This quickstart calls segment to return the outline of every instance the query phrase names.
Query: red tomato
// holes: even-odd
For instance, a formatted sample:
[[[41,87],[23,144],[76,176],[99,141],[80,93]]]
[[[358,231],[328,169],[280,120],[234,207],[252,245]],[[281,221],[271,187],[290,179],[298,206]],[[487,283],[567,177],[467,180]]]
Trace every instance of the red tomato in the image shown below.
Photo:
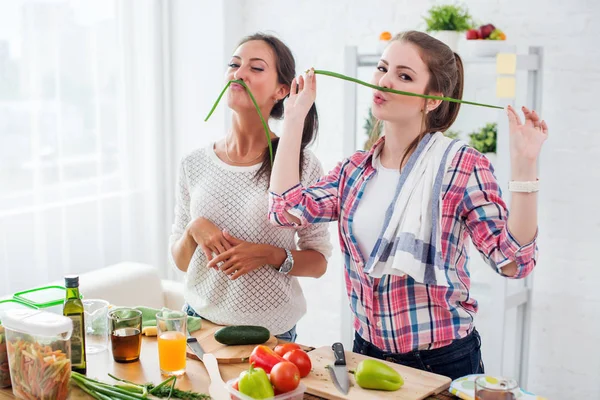
[[[293,350],[293,351],[286,353],[283,358],[286,360],[291,362],[297,366],[300,372],[302,378],[306,377],[310,372],[312,368],[311,360],[307,353],[302,350]]]
[[[300,346],[294,343],[287,343],[285,344],[277,345],[274,350],[275,352],[276,353],[282,357],[287,353],[293,350],[300,349],[301,349]]]
[[[286,393],[295,390],[298,386],[301,378],[298,368],[295,364],[287,361],[282,361],[274,366],[270,374],[270,380],[276,390],[282,393]]]

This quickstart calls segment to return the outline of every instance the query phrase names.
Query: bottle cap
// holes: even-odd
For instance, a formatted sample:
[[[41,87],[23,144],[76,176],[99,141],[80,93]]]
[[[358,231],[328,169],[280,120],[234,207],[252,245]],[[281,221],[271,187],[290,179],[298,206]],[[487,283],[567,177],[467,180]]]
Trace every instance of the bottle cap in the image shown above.
[[[75,288],[79,287],[79,276],[75,275],[67,275],[69,276],[65,276],[65,284],[66,288]]]

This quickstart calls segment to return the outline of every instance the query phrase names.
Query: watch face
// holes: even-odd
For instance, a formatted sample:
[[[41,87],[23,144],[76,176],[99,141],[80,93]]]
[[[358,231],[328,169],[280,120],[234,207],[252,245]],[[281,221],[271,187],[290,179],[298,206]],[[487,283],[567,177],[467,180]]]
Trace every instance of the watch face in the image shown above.
[[[286,260],[282,266],[281,265],[280,272],[284,273],[288,273],[291,269],[292,264],[287,260]]]
[[[287,257],[282,265],[279,270],[279,272],[286,274],[292,269],[293,265],[293,259],[290,252],[286,253],[288,254]]]

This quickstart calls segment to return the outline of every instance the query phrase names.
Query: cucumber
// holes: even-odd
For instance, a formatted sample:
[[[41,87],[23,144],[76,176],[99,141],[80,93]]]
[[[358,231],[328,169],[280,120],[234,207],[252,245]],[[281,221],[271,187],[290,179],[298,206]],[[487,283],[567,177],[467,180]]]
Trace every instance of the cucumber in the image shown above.
[[[271,336],[269,330],[263,327],[257,326],[239,325],[241,326],[227,326],[220,329],[215,332],[214,337],[218,342],[227,345],[244,345],[261,344],[267,342]]]

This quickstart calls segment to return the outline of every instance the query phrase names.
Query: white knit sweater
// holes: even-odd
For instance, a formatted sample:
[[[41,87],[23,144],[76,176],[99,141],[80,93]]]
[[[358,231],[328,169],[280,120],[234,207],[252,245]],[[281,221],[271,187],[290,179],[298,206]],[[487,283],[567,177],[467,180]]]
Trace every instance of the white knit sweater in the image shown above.
[[[207,218],[221,229],[227,229],[233,236],[249,242],[268,244],[281,248],[320,251],[327,259],[332,252],[327,223],[302,227],[298,230],[275,227],[268,222],[268,180],[262,177],[257,183],[254,175],[261,165],[246,167],[229,166],[216,156],[213,145],[194,151],[182,160],[176,196],[175,217],[169,242],[170,246],[181,237],[189,222],[199,217]],[[275,336],[291,329],[306,312],[306,302],[297,278],[281,274],[271,266],[262,267],[233,281],[220,271],[207,268],[207,258],[198,246],[190,262],[185,281],[185,299],[199,315],[217,324],[230,325],[258,325],[266,327]],[[311,151],[305,151],[301,182],[307,187],[323,175],[322,167]]]

